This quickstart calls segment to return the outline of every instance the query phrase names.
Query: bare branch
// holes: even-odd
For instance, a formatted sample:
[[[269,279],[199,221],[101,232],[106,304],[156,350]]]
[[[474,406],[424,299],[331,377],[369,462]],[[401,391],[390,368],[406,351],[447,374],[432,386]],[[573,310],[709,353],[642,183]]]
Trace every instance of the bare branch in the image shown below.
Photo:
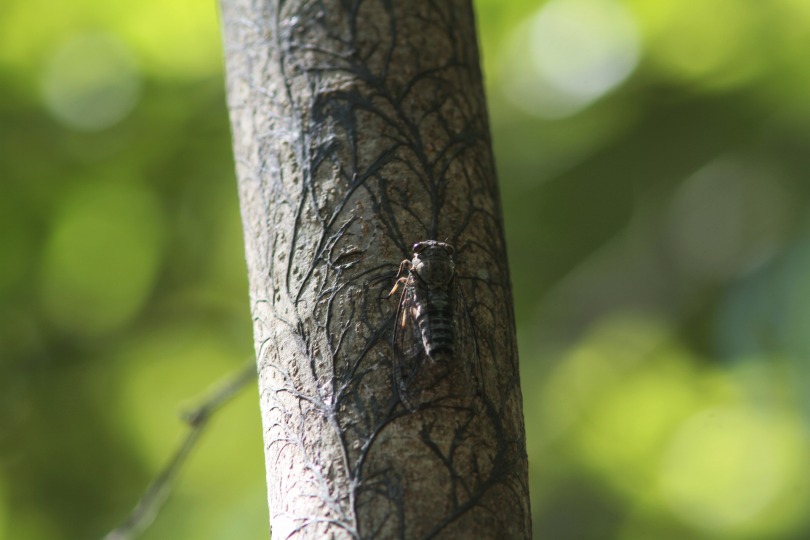
[[[237,375],[232,377],[213,391],[197,408],[184,414],[183,418],[191,428],[185,438],[166,465],[149,486],[127,519],[104,537],[104,540],[127,540],[135,538],[151,525],[159,512],[166,502],[176,479],[202,434],[210,419],[236,395],[256,378],[256,364],[252,359]]]

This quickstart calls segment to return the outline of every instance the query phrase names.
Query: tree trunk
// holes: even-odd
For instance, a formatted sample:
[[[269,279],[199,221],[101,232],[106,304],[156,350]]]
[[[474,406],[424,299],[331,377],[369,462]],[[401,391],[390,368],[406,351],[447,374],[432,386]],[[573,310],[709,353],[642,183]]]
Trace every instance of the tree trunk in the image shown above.
[[[222,0],[229,105],[237,164],[259,372],[271,524],[277,538],[529,538],[530,524],[526,454],[512,302],[497,184],[492,156],[471,3],[467,0],[309,0]],[[397,297],[389,297],[401,260],[413,258],[411,245],[431,238],[455,246],[452,298],[455,348],[449,357],[427,358],[410,311],[397,316]],[[414,300],[406,283],[404,307]]]

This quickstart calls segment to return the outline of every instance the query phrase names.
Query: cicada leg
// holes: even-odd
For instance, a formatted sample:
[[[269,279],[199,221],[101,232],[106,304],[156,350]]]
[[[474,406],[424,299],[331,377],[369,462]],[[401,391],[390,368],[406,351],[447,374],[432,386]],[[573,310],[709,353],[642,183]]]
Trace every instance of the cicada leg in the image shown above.
[[[403,272],[410,271],[412,265],[411,261],[406,259],[401,262],[398,272],[395,278],[395,282],[394,286],[387,296],[390,297],[399,289],[400,285],[403,285],[407,282],[408,276],[403,276]]]

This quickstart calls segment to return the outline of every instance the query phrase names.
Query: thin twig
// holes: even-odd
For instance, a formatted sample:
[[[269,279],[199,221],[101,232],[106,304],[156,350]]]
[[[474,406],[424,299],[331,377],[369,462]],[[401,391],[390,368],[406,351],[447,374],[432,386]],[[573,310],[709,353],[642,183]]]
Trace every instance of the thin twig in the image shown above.
[[[168,463],[151,483],[131,513],[125,521],[105,536],[103,540],[129,540],[136,537],[150,526],[168,498],[173,484],[208,422],[220,408],[227,404],[239,391],[256,378],[256,365],[252,359],[242,371],[216,389],[195,409],[184,414],[183,418],[189,425],[191,429]]]

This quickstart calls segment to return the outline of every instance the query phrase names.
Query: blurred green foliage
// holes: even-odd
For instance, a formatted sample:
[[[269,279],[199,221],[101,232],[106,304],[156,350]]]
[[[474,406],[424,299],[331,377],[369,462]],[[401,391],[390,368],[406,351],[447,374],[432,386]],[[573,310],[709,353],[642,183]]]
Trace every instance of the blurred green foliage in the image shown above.
[[[810,220],[806,217],[810,195],[810,4],[804,0],[514,0],[476,1],[516,299],[536,538],[564,539],[801,539],[810,537],[810,361]],[[187,0],[133,2],[5,0],[0,19],[0,539],[98,538],[124,517],[184,434],[176,415],[252,354],[242,242],[225,104],[216,6]],[[265,538],[267,529],[261,433],[255,393],[248,391],[217,417],[147,538]]]

